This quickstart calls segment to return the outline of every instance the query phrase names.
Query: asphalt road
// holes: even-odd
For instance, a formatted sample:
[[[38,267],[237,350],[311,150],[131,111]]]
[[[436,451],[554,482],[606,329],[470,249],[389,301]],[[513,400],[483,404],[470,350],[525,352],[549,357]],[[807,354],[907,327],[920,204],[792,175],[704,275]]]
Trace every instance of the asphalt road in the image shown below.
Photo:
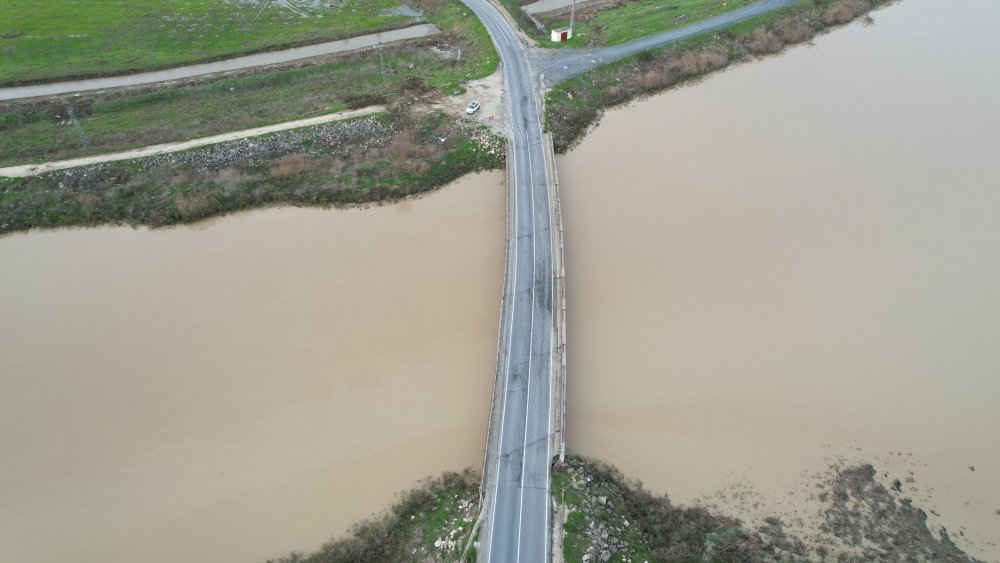
[[[679,28],[640,38],[624,44],[602,48],[573,50],[567,49],[543,51],[533,54],[533,65],[542,76],[544,85],[550,87],[561,81],[577,76],[595,67],[603,65],[649,49],[686,39],[737,23],[773,10],[801,2],[803,0],[763,0],[715,17],[695,22]]]
[[[500,54],[505,78],[505,93],[510,131],[511,168],[508,172],[512,221],[498,369],[503,397],[499,425],[490,445],[495,454],[488,458],[486,492],[489,509],[478,554],[487,561],[504,563],[549,561],[550,550],[549,471],[553,453],[549,437],[553,431],[552,379],[554,365],[553,280],[552,243],[550,237],[549,179],[545,159],[537,85],[524,46],[511,26],[487,0],[463,0],[480,18],[492,36]]]
[[[553,321],[554,279],[550,223],[549,179],[545,161],[540,110],[541,88],[607,63],[641,51],[708,32],[796,2],[801,0],[765,0],[720,16],[621,45],[589,51],[554,51],[529,50],[519,39],[512,24],[487,0],[462,0],[480,18],[494,40],[503,65],[506,103],[510,128],[510,207],[513,234],[508,242],[508,261],[498,361],[497,392],[502,398],[498,426],[495,430],[497,411],[492,414],[484,482],[488,514],[478,554],[489,562],[543,562],[551,559],[549,492],[554,412],[552,388],[555,357],[554,325]]]

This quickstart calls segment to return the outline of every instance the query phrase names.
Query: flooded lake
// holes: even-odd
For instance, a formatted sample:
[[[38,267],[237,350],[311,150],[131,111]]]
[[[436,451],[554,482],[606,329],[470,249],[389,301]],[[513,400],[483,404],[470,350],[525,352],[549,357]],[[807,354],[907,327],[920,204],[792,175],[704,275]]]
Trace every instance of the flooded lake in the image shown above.
[[[612,462],[653,489],[685,503],[703,500],[751,522],[771,513],[808,520],[811,475],[835,463],[873,462],[884,480],[903,479],[903,493],[929,512],[932,530],[943,524],[960,547],[986,560],[1000,560],[1000,188],[996,165],[1000,147],[1000,53],[994,41],[1000,6],[988,0],[966,0],[958,11],[933,0],[908,0],[874,14],[874,26],[855,24],[779,56],[730,70],[703,82],[609,113],[577,149],[559,161],[566,227],[570,334],[569,445],[575,451]]]
[[[241,214],[194,226],[152,231],[119,228],[38,232],[0,238],[0,449],[0,560],[33,562],[181,561],[250,562],[316,548],[357,519],[387,508],[396,494],[423,477],[470,466],[481,468],[494,372],[503,269],[505,199],[500,172],[466,178],[428,197],[367,210],[328,211],[285,208]]]

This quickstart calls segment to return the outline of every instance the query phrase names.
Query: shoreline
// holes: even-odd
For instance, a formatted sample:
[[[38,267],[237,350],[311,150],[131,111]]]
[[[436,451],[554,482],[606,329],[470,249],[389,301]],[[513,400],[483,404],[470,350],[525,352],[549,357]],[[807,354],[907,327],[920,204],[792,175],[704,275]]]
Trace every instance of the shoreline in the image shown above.
[[[899,0],[826,0],[826,10],[798,6],[784,8],[723,29],[713,36],[702,36],[640,53],[589,71],[579,77],[562,82],[547,92],[544,110],[546,131],[551,132],[557,154],[564,153],[581,140],[599,121],[604,109],[622,106],[636,99],[695,82],[733,64],[751,62],[767,55],[779,53],[788,46],[811,40],[816,34],[828,32]],[[243,203],[213,201],[203,210],[193,215],[184,213],[168,200],[159,212],[175,219],[151,222],[122,213],[100,214],[100,218],[77,222],[65,218],[65,212],[54,213],[58,218],[53,222],[50,214],[44,212],[33,221],[0,219],[0,233],[59,226],[98,226],[104,224],[139,224],[153,227],[187,222],[234,211],[275,204],[310,205],[350,204],[389,200],[440,187],[442,183],[409,175],[409,185],[396,185],[392,190],[380,189],[379,193],[362,193],[354,191],[349,202],[340,198],[311,201],[294,198]],[[27,178],[0,178],[0,199],[18,199],[27,186]],[[441,177],[455,179],[471,171],[502,168],[503,160],[499,157],[488,164],[460,165]],[[63,190],[64,183],[54,171],[31,177],[34,186],[43,190]],[[107,164],[99,164],[70,169],[61,173],[77,177],[101,177]],[[801,18],[799,24],[784,32],[788,40],[780,39],[771,29],[775,23],[790,17]],[[848,17],[841,16],[827,24],[821,24],[826,14],[845,4],[849,5]],[[413,100],[422,99],[427,106],[429,92],[422,85],[414,85]],[[434,111],[414,108],[414,112],[426,117]],[[141,158],[134,161],[122,161],[123,166],[139,164]],[[34,167],[30,164],[11,168]],[[100,159],[102,154],[86,158]],[[807,28],[800,23],[805,17]],[[90,200],[92,196],[77,194]]]
[[[678,561],[755,562],[806,561],[836,559],[879,560],[902,556],[916,560],[980,563],[952,543],[946,529],[936,538],[927,527],[927,515],[892,484],[887,488],[877,478],[877,471],[871,464],[831,465],[824,473],[812,477],[820,499],[815,516],[828,524],[824,538],[796,536],[779,517],[767,517],[762,525],[750,525],[706,505],[674,505],[666,494],[655,494],[608,463],[569,454],[562,471],[553,477],[553,563],[593,563],[614,561]],[[295,552],[267,563],[345,563],[360,560],[474,562],[477,555],[472,531],[479,500],[472,469],[459,474],[449,472],[439,477],[425,479],[401,495],[400,500],[371,519],[359,521],[312,554]],[[464,477],[464,489],[448,499],[456,485]]]
[[[200,221],[238,211],[278,205],[333,207],[394,201],[446,185],[468,173],[501,168],[506,146],[501,138],[477,122],[450,118],[442,111],[423,114],[374,114],[158,155],[98,164],[18,178],[0,178],[0,199],[6,211],[0,222],[0,235],[46,228],[122,225],[160,227]]]
[[[870,14],[902,0],[818,0],[823,8],[798,5],[782,8],[708,34],[642,52],[588,71],[579,76],[557,83],[546,93],[545,114],[545,127],[553,136],[557,154],[564,154],[578,144],[592,128],[597,126],[605,110],[624,106],[633,101],[701,81],[715,73],[740,64],[752,63],[800,44],[810,44],[815,37],[832,32],[859,19],[870,19]]]
[[[671,47],[660,48],[670,56],[660,61],[668,64],[683,65],[685,54],[694,54],[693,64],[695,69],[705,69],[689,73],[679,66],[680,72],[676,72],[676,81],[670,82],[671,78],[650,78],[647,82],[650,88],[643,91],[640,79],[648,74],[650,66],[644,65],[657,62],[653,57],[645,61],[642,54],[607,66],[616,68],[620,65],[626,68],[623,81],[637,81],[635,93],[627,91],[608,97],[608,90],[603,90],[595,113],[582,129],[563,131],[564,138],[571,139],[562,148],[561,153],[570,150],[586,136],[592,128],[596,127],[604,110],[611,108],[620,108],[633,101],[668,90],[675,87],[690,85],[732,65],[756,61],[768,55],[780,53],[786,48],[796,44],[810,41],[814,36],[830,32],[857,19],[874,10],[891,4],[898,0],[889,0],[876,3],[863,13],[853,15],[847,22],[836,22],[814,30],[807,40],[786,40],[774,27],[782,13],[770,15],[765,23],[759,22],[745,30],[743,34],[723,38],[724,42],[713,45],[709,42],[696,41],[690,48],[678,49]],[[885,504],[887,498],[892,498],[893,506],[900,506],[899,512],[901,521],[892,523],[908,530],[909,537],[915,534],[923,543],[906,544],[910,547],[932,550],[933,554],[957,560],[970,560],[966,554],[957,548],[946,534],[940,539],[934,537],[926,528],[926,516],[921,509],[905,504],[903,499],[895,498],[891,491],[880,485],[874,479],[876,470],[870,465],[859,465],[840,469],[832,468],[835,476],[826,484],[833,493],[835,499],[837,494],[857,495],[858,503],[873,499],[874,504]],[[808,547],[799,539],[786,536],[779,523],[766,530],[744,530],[720,517],[715,516],[713,522],[721,527],[712,528],[707,524],[700,544],[705,551],[701,554],[734,554],[763,553],[776,556],[783,554],[804,557]],[[577,459],[570,474],[584,475],[585,482],[590,482],[586,477],[591,475],[598,476],[598,483],[610,484],[626,506],[629,502],[624,499],[629,495],[644,497],[645,493],[633,483],[629,483],[612,467],[586,460]],[[577,549],[572,553],[582,556],[585,552],[592,557],[583,561],[594,561],[603,559],[603,552],[608,551],[613,555],[617,551],[636,547],[632,544],[613,542],[616,550],[610,551],[611,544],[598,532],[597,536],[584,534],[587,538],[588,543],[585,550],[579,551],[579,545],[564,544],[566,549]],[[244,208],[216,211],[209,210],[206,214],[184,218],[172,223],[163,223],[164,226],[180,224],[223,216],[228,213],[250,209],[258,209],[262,206],[277,205],[329,206],[329,203],[320,203],[278,202],[257,204]],[[578,512],[593,516],[600,513],[601,507],[606,507],[607,503],[600,503],[597,496],[592,495],[592,499],[581,499]],[[421,190],[401,195],[385,193],[386,198],[355,202],[349,202],[345,205],[361,205],[374,202],[393,201],[426,191]],[[724,63],[719,66],[719,58],[705,57],[703,61],[698,58],[701,54],[711,54],[717,45],[727,53]],[[560,526],[564,526],[568,534],[574,533],[573,526],[567,526],[574,510],[567,508],[563,502],[564,513]],[[842,526],[839,531],[850,532],[845,509],[841,506],[833,517],[840,515]],[[470,511],[474,515],[471,499],[456,517],[465,519]],[[890,528],[885,528],[877,533],[882,540],[888,541],[892,534]],[[92,225],[61,225],[68,227],[114,225],[113,219],[109,219],[110,223],[96,223]],[[698,519],[705,515],[692,506],[690,517]],[[370,525],[362,522],[356,526],[354,530],[372,530]],[[405,511],[399,511],[394,507],[389,510],[390,518]],[[340,542],[332,542],[326,549],[339,549]],[[738,47],[742,47],[739,57],[733,58],[731,54]],[[563,491],[574,488],[572,482],[564,483]],[[290,558],[277,561],[308,561],[308,559]],[[460,542],[453,544],[446,543],[448,552]],[[304,173],[313,172],[306,163]],[[413,548],[430,549],[427,544]],[[274,163],[269,174],[274,178]],[[431,191],[444,184],[426,188]],[[821,557],[826,556],[827,552],[816,552]],[[7,188],[0,184],[0,194]],[[603,69],[596,69],[590,73],[600,73]],[[5,223],[0,228],[0,233],[4,232]],[[30,226],[24,230],[31,230],[38,227]],[[624,531],[619,528],[616,532],[620,534]],[[774,40],[774,37],[780,39],[780,44]],[[662,500],[658,500],[661,506],[665,505]],[[494,161],[490,166],[498,167]],[[636,521],[635,517],[630,517],[632,522]],[[587,485],[578,483],[582,488]],[[766,31],[758,33],[761,28]],[[868,498],[862,495],[873,495]],[[459,174],[467,174],[469,170]],[[436,550],[442,548],[435,545]],[[873,556],[870,552],[865,556]],[[573,80],[587,80],[585,78]],[[356,555],[356,551],[349,552]],[[669,500],[666,504],[669,509]]]

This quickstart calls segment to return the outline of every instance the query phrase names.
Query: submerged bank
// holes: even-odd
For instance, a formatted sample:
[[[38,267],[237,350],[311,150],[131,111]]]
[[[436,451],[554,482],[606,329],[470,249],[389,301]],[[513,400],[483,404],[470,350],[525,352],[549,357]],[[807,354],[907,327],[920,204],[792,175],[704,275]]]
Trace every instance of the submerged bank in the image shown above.
[[[927,515],[897,491],[889,491],[875,479],[875,469],[870,465],[829,468],[813,485],[820,500],[816,517],[824,522],[824,536],[805,539],[789,532],[780,517],[772,515],[756,526],[703,507],[674,505],[667,495],[653,494],[639,482],[625,478],[613,465],[572,456],[554,480],[555,526],[563,530],[561,549],[553,560],[574,563],[621,561],[675,562],[680,561],[753,562],[856,560],[866,561],[899,560],[966,562],[974,561],[954,545],[946,534],[938,540],[926,526]]]
[[[927,515],[896,489],[888,489],[876,480],[872,465],[832,467],[815,481],[816,494],[821,500],[817,515],[825,524],[825,537],[805,540],[786,530],[786,523],[775,515],[755,527],[707,508],[677,506],[665,495],[654,494],[607,463],[571,456],[553,478],[553,518],[554,532],[552,562],[575,563],[712,561],[718,563],[772,563],[794,561],[859,560],[896,560],[974,562],[946,536],[937,539],[926,526]],[[310,555],[297,552],[267,563],[288,563],[475,562],[478,555],[469,538],[479,512],[478,476],[468,470],[462,474],[447,473],[401,495],[393,506],[377,517],[356,523],[345,537],[335,538]]]

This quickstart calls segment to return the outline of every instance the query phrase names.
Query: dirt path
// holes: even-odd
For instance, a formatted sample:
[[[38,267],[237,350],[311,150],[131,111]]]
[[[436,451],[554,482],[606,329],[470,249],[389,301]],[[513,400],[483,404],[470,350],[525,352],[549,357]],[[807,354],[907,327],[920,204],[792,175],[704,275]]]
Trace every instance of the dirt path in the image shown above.
[[[419,24],[410,27],[365,35],[352,38],[281,50],[258,53],[217,61],[125,75],[42,84],[0,88],[0,100],[7,100],[113,88],[169,81],[216,73],[288,62],[308,58],[374,47],[380,43],[388,43],[437,35],[441,31],[434,24]]]
[[[33,176],[48,172],[88,165],[139,158],[182,151],[198,147],[263,135],[282,131],[332,122],[385,111],[384,106],[372,106],[365,108],[340,112],[262,127],[210,136],[186,141],[160,144],[119,152],[65,160],[0,168],[0,177],[22,177]]]

